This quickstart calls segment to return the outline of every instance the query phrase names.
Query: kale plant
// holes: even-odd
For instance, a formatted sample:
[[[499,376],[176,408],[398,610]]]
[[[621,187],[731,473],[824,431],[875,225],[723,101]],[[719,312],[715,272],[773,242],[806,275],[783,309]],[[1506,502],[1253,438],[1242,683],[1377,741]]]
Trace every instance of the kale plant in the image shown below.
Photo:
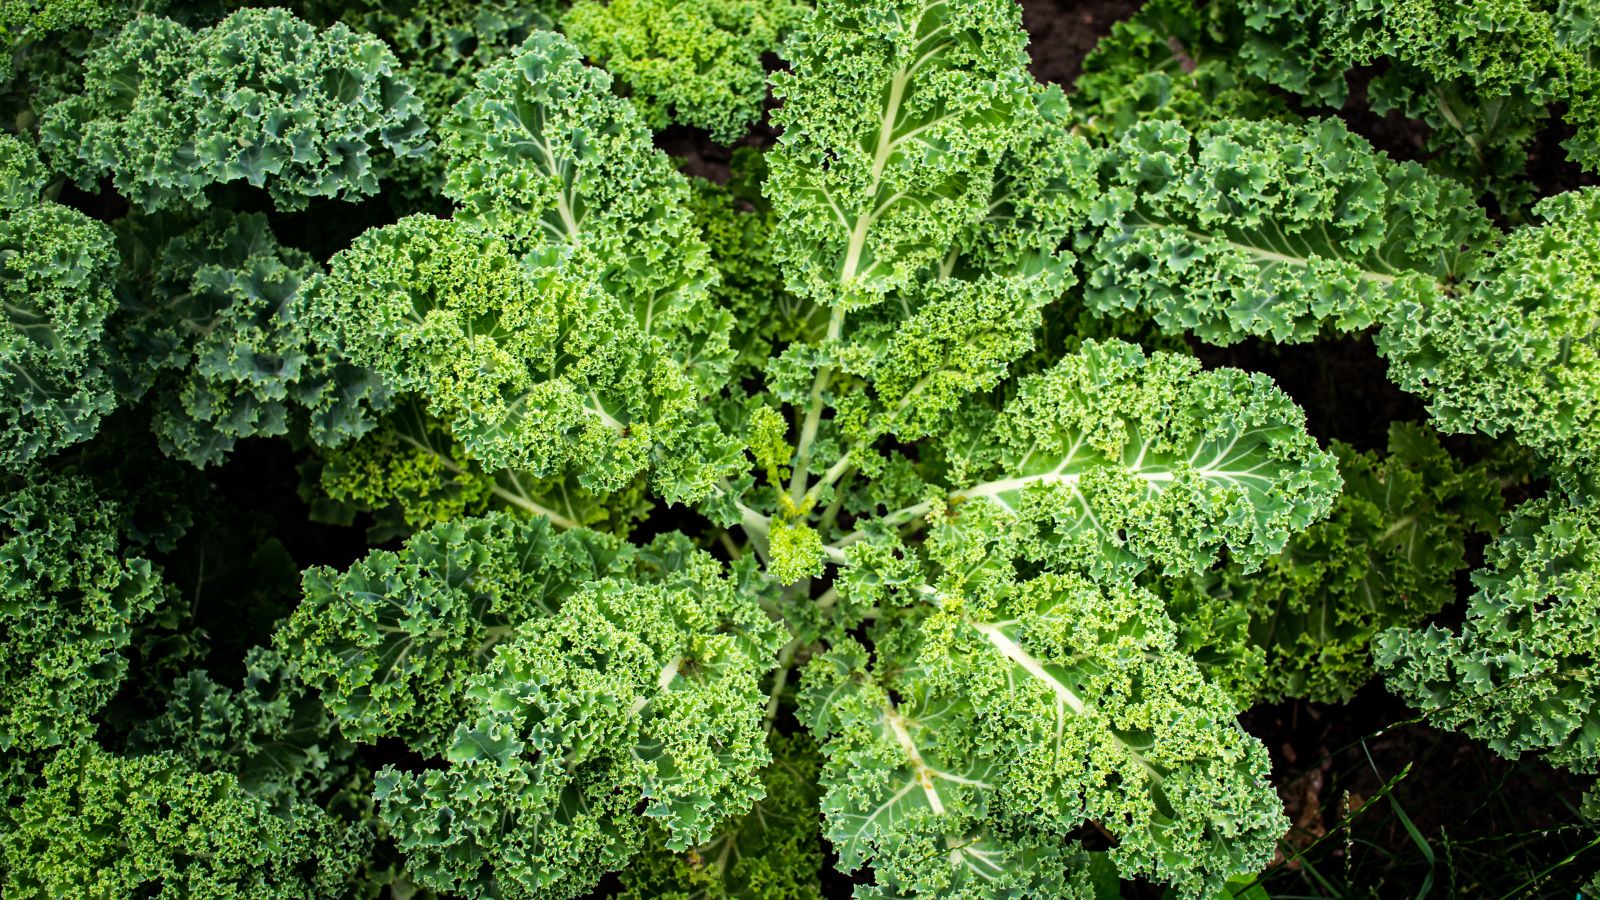
[[[1289,827],[1266,745],[1239,724],[1245,709],[1290,697],[1339,704],[1380,683],[1439,727],[1585,775],[1600,771],[1600,412],[1600,189],[1542,198],[1516,162],[1547,118],[1565,115],[1573,166],[1600,163],[1596,11],[1577,1],[1499,0],[1467,16],[1427,1],[1154,0],[1100,42],[1071,93],[1034,77],[1017,0],[590,0],[520,4],[366,0],[262,10],[228,3],[14,4],[0,8],[9,132],[0,136],[0,698],[0,881],[7,896],[568,898],[601,890],[646,897],[855,897],[1108,898],[1136,879],[1193,899],[1235,895],[1273,863]],[[1382,450],[1327,437],[1272,377],[1216,362],[1223,348],[1319,345],[1362,333],[1429,422],[1389,422]],[[1360,67],[1380,65],[1368,99],[1423,123],[1428,158],[1398,161],[1334,113]],[[665,130],[739,147],[719,179],[692,176],[658,145]]]

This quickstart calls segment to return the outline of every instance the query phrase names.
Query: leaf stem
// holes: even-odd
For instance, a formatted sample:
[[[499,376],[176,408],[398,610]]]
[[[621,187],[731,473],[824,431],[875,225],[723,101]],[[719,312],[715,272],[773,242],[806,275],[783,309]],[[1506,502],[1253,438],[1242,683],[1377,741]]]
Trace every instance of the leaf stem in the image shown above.
[[[823,397],[833,377],[833,366],[825,363],[819,369],[813,384],[796,451],[795,464],[790,483],[790,497],[798,505],[806,494],[808,477],[807,473],[813,447],[820,425],[823,409]],[[824,344],[838,341],[842,333],[846,312],[843,305],[833,307]]]
[[[540,504],[524,495],[510,491],[499,484],[497,480],[491,478],[491,494],[514,506],[544,517],[557,527],[564,529],[572,529],[581,527],[581,523]],[[453,474],[460,475],[468,474],[466,469],[454,460],[430,446],[402,432],[400,437],[415,448],[435,456],[445,468]]]
[[[777,670],[774,676],[774,681],[766,711],[766,731],[771,734],[781,705],[781,699],[794,664],[794,658],[801,646],[801,639],[795,636],[780,652]]]

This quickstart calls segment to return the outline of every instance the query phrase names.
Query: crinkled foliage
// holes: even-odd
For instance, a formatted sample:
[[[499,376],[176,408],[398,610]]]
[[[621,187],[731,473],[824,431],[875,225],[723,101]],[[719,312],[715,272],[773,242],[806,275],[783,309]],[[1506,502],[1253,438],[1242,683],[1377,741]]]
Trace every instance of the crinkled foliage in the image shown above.
[[[1017,111],[1029,95],[1023,41],[1015,5],[1003,1],[959,3],[936,0],[876,0],[863,4],[823,3],[786,47],[791,69],[774,77],[776,95],[785,101],[773,120],[784,132],[770,158],[769,193],[778,216],[777,248],[791,290],[814,301],[844,308],[869,305],[907,284],[914,272],[942,257],[962,226],[981,215],[993,184],[992,165],[1011,141]]]
[[[41,126],[42,143],[52,163],[88,189],[107,175],[120,193],[145,211],[206,204],[207,186],[238,181],[266,188],[280,209],[301,208],[314,197],[356,197],[374,193],[394,159],[426,151],[420,104],[398,76],[395,58],[381,43],[338,24],[320,31],[283,9],[246,9],[198,32],[162,16],[137,16],[86,60],[82,93],[62,100],[45,112]]]
[[[113,21],[118,14],[125,11],[120,3],[101,0],[4,0],[0,5],[0,85],[16,74],[15,62],[17,57],[53,40],[61,40],[63,33],[102,27]]]
[[[175,215],[123,220],[123,295],[120,312],[112,319],[123,391],[135,398],[153,389],[154,427],[166,452],[200,466],[220,462],[239,439],[287,434],[294,427],[319,444],[336,445],[366,433],[389,402],[389,388],[375,373],[352,365],[308,333],[307,291],[321,271],[307,253],[279,245],[264,216],[216,211],[193,222]]]
[[[437,125],[472,87],[478,72],[521,45],[533,31],[550,28],[562,4],[556,0],[351,0],[316,0],[296,5],[310,21],[321,23],[341,22],[356,31],[375,35],[391,48],[399,64],[400,78],[414,89],[427,122]],[[435,205],[445,177],[444,159],[437,153],[400,158],[393,174],[394,185],[407,199]]]
[[[1470,534],[1493,531],[1501,502],[1497,483],[1483,464],[1464,466],[1445,451],[1432,431],[1406,423],[1394,423],[1390,428],[1387,454],[1361,453],[1342,443],[1333,443],[1344,488],[1328,518],[1293,536],[1284,551],[1267,561],[1262,570],[1248,575],[1234,565],[1183,578],[1156,580],[1150,587],[1164,598],[1180,629],[1180,644],[1202,661],[1210,677],[1230,688],[1241,703],[1299,697],[1325,702],[1347,702],[1373,675],[1369,644],[1379,632],[1391,627],[1413,625],[1453,602],[1457,573],[1466,566],[1465,543]]]
[[[359,511],[373,512],[372,538],[380,540],[435,524],[499,509],[527,516],[542,516],[559,527],[602,527],[608,532],[622,537],[653,508],[642,475],[617,491],[594,490],[581,484],[578,472],[543,478],[523,469],[490,469],[470,455],[442,422],[432,416],[416,401],[403,401],[379,420],[378,428],[355,441],[333,448],[320,448],[315,471],[315,491],[320,492],[317,513],[330,521],[351,522]]]
[[[1466,621],[1456,628],[1393,629],[1378,636],[1374,656],[1391,690],[1428,713],[1432,722],[1463,731],[1509,757],[1536,750],[1556,764],[1591,773],[1600,769],[1600,710],[1596,710],[1600,616],[1600,518],[1589,501],[1553,497],[1525,503],[1506,520],[1501,537],[1488,548],[1486,566],[1471,576],[1476,590],[1468,604]]]
[[[0,752],[31,751],[53,747],[94,733],[93,715],[115,695],[127,670],[134,626],[151,615],[162,599],[162,581],[148,561],[123,551],[117,507],[107,503],[81,478],[57,477],[14,486],[0,497]]]
[[[1224,546],[1244,571],[1254,571],[1296,532],[1326,515],[1340,479],[1333,459],[1304,432],[1304,414],[1265,377],[1228,370],[1202,371],[1196,359],[1165,353],[1145,354],[1130,343],[1090,342],[1046,372],[1020,379],[1016,397],[1001,410],[964,423],[941,443],[952,489],[941,501],[958,530],[968,518],[978,539],[1003,520],[1029,559],[1082,567],[1097,575],[1134,574],[1148,566],[1167,572],[1199,571],[1213,563]]]
[[[1508,432],[1555,463],[1592,473],[1600,456],[1600,409],[1593,400],[1600,395],[1600,189],[1589,188],[1552,197],[1533,208],[1543,223],[1517,229],[1500,239],[1475,276],[1432,302],[1405,303],[1396,308],[1377,337],[1378,348],[1389,359],[1389,375],[1400,387],[1422,396],[1440,429],[1455,432],[1477,430],[1492,434]]]
[[[1487,240],[1490,222],[1458,184],[1430,176],[1415,164],[1395,164],[1333,119],[1298,126],[1269,121],[1222,120],[1192,135],[1177,123],[1140,122],[1112,145],[1100,164],[1100,192],[1079,243],[1086,271],[1085,302],[1110,315],[1128,309],[1149,313],[1164,330],[1189,331],[1214,344],[1231,344],[1252,336],[1283,343],[1310,341],[1328,330],[1360,331],[1380,322],[1397,302],[1431,303],[1440,283],[1454,281],[1469,271],[1475,256],[1466,252]]]
[[[798,0],[581,0],[562,16],[562,29],[591,61],[615,75],[652,129],[676,123],[708,130],[715,141],[733,144],[760,118],[767,93],[767,77],[763,56],[780,52],[780,40],[806,16],[807,4]]]
[[[438,747],[473,708],[466,695],[468,680],[487,666],[496,648],[532,617],[553,615],[568,597],[588,583],[631,570],[632,548],[604,535],[579,529],[557,534],[543,518],[524,521],[503,513],[479,519],[446,522],[413,535],[398,553],[378,550],[341,573],[320,567],[305,572],[305,599],[277,634],[278,647],[297,665],[299,677],[319,690],[346,736],[363,741],[396,736],[417,747]]]
[[[1123,876],[1150,875],[1191,896],[1207,896],[1234,872],[1251,871],[1267,862],[1284,824],[1273,793],[1265,782],[1266,752],[1232,722],[1233,704],[1177,647],[1173,629],[1154,597],[1126,585],[1097,586],[1080,575],[1054,575],[1012,584],[989,577],[929,593],[907,614],[912,620],[891,633],[880,623],[872,656],[847,642],[809,667],[801,713],[823,739],[826,832],[847,871],[872,863],[880,896],[1087,896],[1088,857],[1067,837],[1087,821],[1097,822],[1118,840],[1111,856]]]
[[[1571,155],[1588,169],[1600,164],[1600,108],[1593,100],[1600,81],[1593,13],[1583,0],[1489,0],[1465,5],[1437,0],[1356,0],[1231,0],[1220,9],[1236,30],[1242,68],[1250,75],[1332,107],[1343,104],[1350,90],[1350,70],[1378,65],[1383,68],[1366,89],[1369,102],[1380,115],[1395,109],[1434,128],[1428,148],[1440,154],[1434,166],[1487,187],[1503,201],[1524,203],[1530,193],[1520,181],[1528,162],[1527,146],[1556,103],[1566,104],[1566,117],[1577,132],[1564,143]]]
[[[325,801],[349,782],[361,780],[352,773],[353,744],[334,728],[333,718],[318,694],[309,689],[296,667],[279,652],[255,646],[247,652],[243,682],[236,688],[217,682],[206,669],[193,669],[172,682],[163,713],[140,724],[130,736],[130,747],[139,751],[174,753],[199,772],[223,772],[235,776],[243,792],[268,802],[279,815],[293,815],[298,801]]]
[[[1154,0],[1105,39],[1075,86],[1036,81],[1016,0],[632,0],[470,4],[457,0],[311,1],[290,12],[185,4],[100,27],[75,4],[43,4],[20,76],[0,91],[20,137],[0,137],[1,392],[0,623],[0,875],[6,895],[337,897],[823,897],[830,857],[861,898],[1105,898],[1123,878],[1183,900],[1210,900],[1270,865],[1287,825],[1261,745],[1235,719],[1258,698],[1346,699],[1376,670],[1432,723],[1585,772],[1594,771],[1595,342],[1600,192],[1548,198],[1528,225],[1522,142],[1560,103],[1584,154],[1596,34],[1590,1],[1494,0],[1457,15],[1431,0],[1336,5],[1317,0]],[[1395,427],[1386,455],[1318,441],[1345,420],[1308,417],[1269,377],[1218,365],[1334,334],[1372,332],[1397,384],[1423,398],[1440,429],[1509,439],[1444,446],[1427,430]],[[1372,65],[1365,111],[1397,109],[1434,129],[1418,163],[1393,161],[1323,111],[1353,68]],[[693,178],[655,145],[670,122],[741,142],[724,184]],[[1507,519],[1460,624],[1448,607],[1475,533],[1493,533],[1501,490],[1526,501]],[[740,137],[769,104],[776,144]],[[1315,348],[1282,355],[1281,370],[1326,359]],[[284,488],[293,464],[315,528]]]
[[[522,468],[542,478],[575,470],[590,487],[616,491],[651,463],[651,453],[686,432],[696,393],[684,368],[662,350],[611,293],[566,266],[519,262],[503,238],[461,221],[419,216],[367,233],[336,258],[329,282],[317,290],[313,303],[336,345],[358,364],[371,367],[399,391],[420,394],[471,455],[493,469]]]
[[[46,179],[33,148],[18,137],[0,134],[0,424],[0,469],[16,471],[36,460],[91,437],[116,403],[107,364],[106,323],[115,305],[113,290],[118,255],[109,229],[74,209],[40,199]]]
[[[349,881],[367,849],[368,836],[309,804],[298,804],[285,815],[275,814],[266,803],[243,792],[229,774],[199,774],[174,755],[115,757],[87,743],[64,749],[43,769],[42,782],[13,813],[13,823],[0,838],[6,893],[21,896],[207,897],[222,900],[300,900],[343,897]]]
[[[822,900],[820,871],[823,864],[823,844],[817,813],[821,760],[815,742],[804,732],[791,735],[774,733],[767,738],[772,761],[762,772],[763,795],[749,811],[724,823],[708,841],[678,852],[666,846],[669,836],[659,825],[650,827],[645,851],[620,874],[625,887],[620,896],[634,900],[653,900],[660,897],[690,897],[717,900],[759,896],[781,900]]]
[[[772,666],[778,643],[776,628],[756,603],[723,574],[722,565],[680,539],[664,538],[643,551],[644,580],[598,579],[585,584],[555,610],[525,616],[466,692],[471,714],[455,728],[445,752],[449,767],[414,774],[387,769],[377,776],[380,811],[419,880],[435,889],[502,897],[571,897],[583,894],[601,873],[620,868],[641,849],[648,821],[660,824],[670,850],[707,842],[723,819],[746,811],[763,792],[758,770],[770,761],[762,722],[767,700],[758,681]]]
[[[605,74],[584,66],[572,46],[559,36],[539,32],[519,52],[481,73],[478,88],[458,105],[448,140],[449,190],[463,205],[451,221],[419,216],[364,234],[334,261],[332,275],[312,301],[331,341],[356,363],[373,368],[400,391],[419,395],[470,455],[490,470],[514,469],[542,478],[574,476],[586,490],[619,491],[648,469],[658,493],[676,501],[702,497],[739,451],[709,423],[699,399],[727,378],[729,315],[711,305],[707,289],[714,277],[688,211],[688,182],[673,171],[629,106],[609,93]]]
[[[726,360],[727,314],[708,303],[707,287],[716,277],[689,210],[689,184],[666,155],[655,149],[650,131],[631,104],[611,93],[612,79],[601,70],[584,65],[576,47],[558,35],[540,31],[517,51],[484,70],[445,126],[444,153],[449,164],[445,193],[460,205],[455,215],[505,239],[514,254],[550,263],[596,283],[631,313],[643,333],[686,368],[698,386],[717,386]]]
[[[1074,110],[1085,132],[1103,140],[1117,140],[1142,121],[1175,121],[1193,133],[1218,120],[1233,118],[1291,121],[1298,120],[1280,96],[1242,70],[1234,50],[1216,39],[1214,16],[1190,0],[1148,0],[1132,18],[1116,23],[1083,60],[1083,73],[1077,79],[1073,96]]]

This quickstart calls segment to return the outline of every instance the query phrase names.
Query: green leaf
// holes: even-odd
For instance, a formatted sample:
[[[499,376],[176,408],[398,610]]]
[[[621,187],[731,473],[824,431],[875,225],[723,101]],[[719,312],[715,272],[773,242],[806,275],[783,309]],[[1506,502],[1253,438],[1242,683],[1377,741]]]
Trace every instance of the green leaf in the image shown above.
[[[93,735],[97,725],[90,719],[117,694],[130,665],[125,654],[134,638],[134,626],[150,618],[164,599],[161,578],[147,560],[124,554],[120,538],[118,509],[102,500],[85,480],[60,476],[24,484],[0,497],[0,673],[0,752],[43,750]]]
[[[771,170],[768,192],[777,215],[776,248],[791,290],[819,304],[854,308],[869,305],[907,284],[914,273],[941,257],[961,228],[983,216],[992,184],[992,166],[1015,135],[1013,121],[1030,92],[1016,5],[1002,0],[874,0],[866,3],[825,0],[785,48],[792,68],[774,78],[774,93],[785,102],[772,118],[784,133],[768,159]]]
[[[518,264],[504,240],[461,221],[418,216],[366,233],[334,259],[331,275],[311,301],[336,346],[357,363],[374,369],[397,390],[425,397],[430,412],[445,420],[466,451],[490,469],[520,469],[546,478],[575,470],[586,487],[608,491],[622,488],[649,463],[653,449],[687,431],[695,394],[686,372],[643,332],[611,295],[567,267]]]
[[[721,386],[729,356],[726,341],[731,323],[727,314],[711,305],[707,290],[717,278],[689,211],[689,183],[653,144],[652,135],[631,104],[613,95],[607,73],[584,65],[577,49],[560,35],[536,31],[519,50],[486,69],[445,125],[446,193],[458,203],[455,219],[475,224],[505,239],[514,256],[530,256],[537,268],[554,263],[572,280],[593,280],[626,311],[656,353],[673,358],[700,388]]]
[[[364,435],[391,401],[389,389],[374,373],[355,366],[308,332],[307,291],[321,271],[308,254],[279,245],[264,216],[217,211],[195,220],[177,216],[131,217],[119,223],[123,260],[121,308],[112,320],[118,356],[117,375],[125,393],[135,397],[153,389],[154,427],[166,452],[199,466],[220,463],[240,438],[284,435],[294,428],[320,445],[335,445]]]
[[[212,184],[240,181],[267,189],[280,209],[302,209],[312,197],[356,197],[373,194],[395,159],[427,152],[420,104],[397,75],[398,64],[383,43],[339,25],[320,31],[281,9],[244,9],[209,28],[193,31],[169,19],[142,14],[89,55],[79,92],[46,109],[40,128],[43,147],[54,163],[87,190],[107,175],[120,193],[144,211],[206,205],[205,189]]]
[[[1164,330],[1193,332],[1206,341],[1226,345],[1254,336],[1285,343],[1309,341],[1328,330],[1360,331],[1380,321],[1399,302],[1431,303],[1444,286],[1469,272],[1474,250],[1491,234],[1488,219],[1459,185],[1430,176],[1415,164],[1394,164],[1333,118],[1304,125],[1230,120],[1209,124],[1193,135],[1176,123],[1150,122],[1133,126],[1107,153],[1100,167],[1101,196],[1095,201],[1089,229],[1078,238],[1087,271],[1085,302],[1106,315],[1129,309],[1150,313]]]
[[[821,761],[814,743],[805,734],[789,735],[774,733],[767,739],[773,760],[761,773],[764,794],[745,815],[728,820],[707,842],[679,852],[666,848],[667,835],[657,826],[650,827],[646,850],[620,873],[625,888],[621,896],[633,900],[649,900],[670,895],[715,900],[758,896],[800,900],[822,900],[820,876],[824,860],[817,810]]]
[[[1546,199],[1533,209],[1545,222],[1519,229],[1504,237],[1472,280],[1430,303],[1408,303],[1396,308],[1377,337],[1378,350],[1389,360],[1391,379],[1426,400],[1437,427],[1448,432],[1480,431],[1493,435],[1508,432],[1552,462],[1592,474],[1600,457],[1600,429],[1594,397],[1600,394],[1600,189],[1587,188]]]
[[[1265,377],[1226,369],[1202,371],[1198,360],[1165,353],[1146,355],[1134,345],[1090,342],[1047,372],[1020,380],[1016,396],[999,415],[980,415],[942,442],[955,488],[946,497],[956,534],[1010,533],[1017,554],[1040,561],[1073,563],[1097,574],[1134,573],[1151,564],[1167,572],[1203,570],[1226,546],[1233,560],[1250,572],[1285,545],[1290,535],[1326,515],[1340,482],[1333,460],[1305,431],[1303,413]]]
[[[1153,588],[1167,600],[1189,649],[1207,658],[1213,676],[1229,684],[1242,703],[1299,696],[1321,702],[1345,702],[1373,675],[1368,644],[1377,633],[1392,626],[1412,626],[1456,600],[1456,574],[1466,567],[1465,544],[1468,534],[1493,532],[1501,503],[1498,484],[1483,465],[1464,466],[1447,453],[1432,430],[1396,422],[1390,428],[1388,454],[1382,458],[1334,443],[1344,487],[1329,518],[1293,536],[1284,551],[1251,575],[1231,566],[1196,576],[1155,581]]]
[[[483,518],[444,522],[412,536],[398,553],[377,550],[342,573],[324,567],[308,569],[304,577],[305,599],[279,631],[275,642],[306,682],[318,689],[346,735],[366,742],[395,735],[420,748],[436,749],[448,744],[450,732],[473,708],[465,693],[469,679],[486,668],[494,652],[525,620],[553,613],[583,585],[629,567],[632,553],[616,540],[581,529],[557,534],[545,519],[522,520],[499,512]]]
[[[93,435],[117,402],[107,364],[106,322],[116,303],[112,292],[117,255],[110,230],[74,209],[38,200],[30,182],[34,165],[29,158],[10,155],[13,164],[21,167],[8,193],[27,195],[20,205],[0,208],[0,469],[14,471]],[[10,138],[0,151],[23,153],[20,143]]]
[[[350,825],[309,804],[299,803],[280,816],[267,803],[241,791],[230,774],[197,772],[170,753],[136,757],[113,757],[89,742],[63,748],[44,769],[41,784],[15,810],[0,840],[6,894],[14,896],[78,895],[127,897],[141,894],[274,900],[332,900],[347,896],[371,839],[362,827]]]
[[[1600,770],[1600,711],[1596,707],[1597,687],[1596,654],[1600,642],[1600,518],[1590,501],[1552,497],[1524,503],[1506,520],[1501,537],[1488,548],[1486,566],[1472,575],[1476,591],[1468,604],[1465,622],[1453,631],[1434,624],[1422,629],[1395,628],[1380,634],[1374,646],[1374,657],[1391,690],[1422,710],[1433,725],[1464,731],[1509,758],[1534,750],[1554,764],[1590,773]]]
[[[387,770],[380,775],[380,810],[420,882],[436,889],[474,895],[579,897],[605,873],[620,868],[640,850],[649,820],[660,824],[667,848],[679,851],[708,841],[725,818],[742,813],[763,793],[758,771],[769,761],[763,724],[766,699],[758,679],[772,668],[780,641],[778,630],[752,599],[736,591],[718,563],[671,535],[640,551],[647,582],[609,579],[589,583],[552,613],[527,619],[471,687],[475,717],[458,727],[448,753],[449,767],[412,774]]]
[[[1173,630],[1152,596],[1128,585],[1098,586],[1079,575],[1051,575],[1020,583],[989,579],[953,591],[922,589],[923,601],[875,628],[873,656],[847,640],[809,666],[801,715],[824,745],[827,831],[847,872],[870,863],[883,897],[951,892],[967,897],[1090,896],[1091,861],[1067,836],[1087,822],[1098,822],[1117,839],[1111,855],[1123,877],[1150,876],[1171,883],[1186,897],[1203,897],[1233,875],[1255,872],[1269,860],[1285,824],[1266,778],[1266,752],[1231,722],[1232,704],[1177,647]]]
[[[808,5],[785,0],[614,0],[580,0],[562,17],[562,30],[584,54],[615,76],[648,124],[658,130],[673,122],[708,131],[716,142],[733,145],[761,117],[767,79],[762,55],[777,52],[781,39],[804,18]]]

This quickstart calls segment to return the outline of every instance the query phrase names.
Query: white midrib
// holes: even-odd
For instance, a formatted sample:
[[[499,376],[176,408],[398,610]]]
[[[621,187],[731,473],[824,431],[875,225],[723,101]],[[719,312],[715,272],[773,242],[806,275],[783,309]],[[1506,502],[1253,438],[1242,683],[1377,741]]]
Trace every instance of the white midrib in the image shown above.
[[[577,243],[577,239],[580,232],[580,227],[572,211],[564,186],[557,194],[557,203],[558,213],[568,233],[569,239],[573,244]]]
[[[682,665],[685,661],[683,657],[675,657],[660,671],[657,681],[657,694],[665,693],[677,676]],[[644,709],[652,700],[654,696],[639,696],[633,702],[629,709],[629,715],[636,715]]]
[[[1069,688],[1048,672],[1041,663],[994,624],[982,623],[973,623],[973,627],[980,633],[1007,659],[1018,665],[1052,691],[1060,703],[1071,709],[1074,714],[1081,715],[1087,713],[1087,704]]]
[[[893,133],[894,123],[898,120],[900,108],[910,73],[902,68],[891,79],[889,98],[880,125],[880,131],[873,160],[871,184],[866,193],[866,197],[875,197],[881,186],[882,178],[894,146]],[[857,275],[865,245],[876,210],[860,213],[852,230],[846,256],[839,280],[841,285],[848,285]]]
[[[1159,222],[1151,222],[1141,227],[1175,227],[1186,235],[1198,241],[1223,245],[1236,249],[1253,257],[1260,262],[1272,262],[1295,266],[1306,267],[1311,264],[1311,259],[1286,254],[1250,244],[1245,244],[1226,238],[1197,232],[1187,228]],[[1394,276],[1357,267],[1359,278],[1383,284],[1395,284],[1399,279]]]
[[[951,866],[964,866],[975,875],[985,881],[994,881],[997,873],[1002,872],[1004,868],[991,858],[994,854],[977,849],[976,845],[983,839],[983,835],[962,839],[946,834],[945,839]]]
[[[915,743],[906,729],[903,718],[895,710],[889,709],[885,711],[885,720],[900,747],[906,754],[913,767],[914,775],[917,785],[921,787],[928,801],[930,809],[937,815],[944,815],[945,809],[941,797],[934,783],[933,770],[927,765]]]
[[[569,186],[564,182],[556,193],[556,202],[558,214],[567,232],[568,241],[576,245],[581,228],[573,212],[569,195]],[[542,137],[531,140],[533,144],[541,151],[545,158],[547,168],[551,175],[559,177],[560,166],[552,147]]]
[[[1051,691],[1056,697],[1059,704],[1071,710],[1074,714],[1082,716],[1088,712],[1088,706],[1083,699],[1048,671],[1038,659],[1004,633],[998,625],[991,623],[974,623],[970,625],[985,637],[1003,657],[1017,665]],[[1106,733],[1159,782],[1162,776],[1141,752],[1130,746],[1113,732],[1107,725]]]
[[[581,404],[584,410],[594,415],[608,428],[620,434],[627,430],[627,426],[612,416],[604,409],[602,401],[596,393],[591,392],[590,398],[593,402],[592,406],[588,404]]]
[[[1078,473],[1047,472],[1034,475],[1013,477],[984,483],[954,492],[950,495],[952,499],[965,499],[981,497],[995,497],[1023,489],[1032,484],[1039,483],[1047,483],[1075,485],[1081,477]],[[1175,477],[1169,472],[1136,473],[1137,477],[1150,482],[1170,482]]]
[[[1052,483],[1074,485],[1080,480],[1080,474],[1055,471],[1032,475],[1020,476],[982,483],[950,494],[951,499],[963,499],[981,497],[995,497],[1019,490],[1036,483]],[[1198,468],[1193,471],[1202,479],[1220,478],[1230,480],[1261,478],[1252,470],[1228,470],[1205,468]],[[1132,468],[1129,473],[1146,482],[1153,484],[1170,483],[1176,479],[1176,473],[1169,471],[1140,471]]]
[[[871,184],[865,195],[870,199],[876,197],[881,186],[884,172],[896,145],[893,132],[911,75],[921,63],[920,59],[910,67],[897,69],[891,80],[889,97],[882,118],[871,171]],[[795,456],[796,463],[790,483],[790,498],[799,504],[807,493],[810,452],[821,417],[823,395],[833,376],[832,365],[824,365],[817,372]],[[859,213],[851,230],[847,252],[837,283],[847,290],[857,277],[871,226],[883,212],[882,207]],[[841,336],[845,307],[841,304],[835,308],[831,316],[827,342],[834,342]],[[844,217],[841,209],[839,213],[842,223]]]

